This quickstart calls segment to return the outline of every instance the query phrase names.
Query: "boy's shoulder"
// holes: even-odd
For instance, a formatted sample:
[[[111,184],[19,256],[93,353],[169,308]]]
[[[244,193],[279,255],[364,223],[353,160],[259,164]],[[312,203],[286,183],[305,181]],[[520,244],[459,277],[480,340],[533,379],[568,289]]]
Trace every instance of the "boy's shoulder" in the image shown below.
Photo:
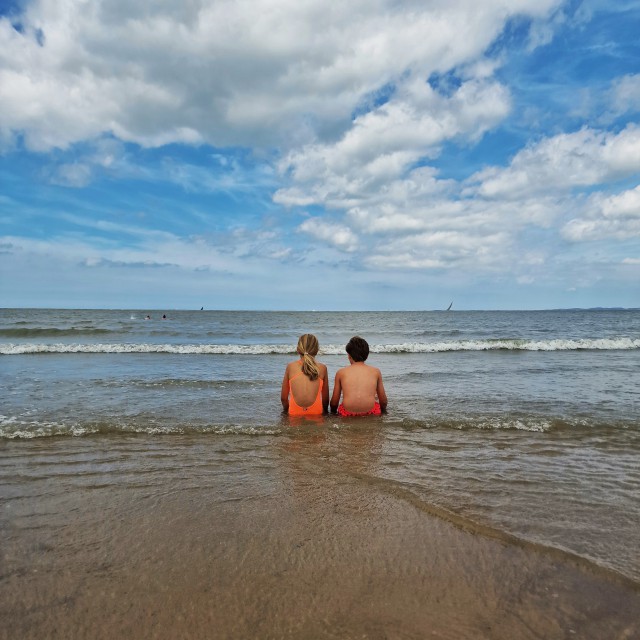
[[[371,365],[366,365],[367,369],[366,368],[367,373],[366,375],[372,378],[375,378],[380,379],[383,377],[379,368]]]

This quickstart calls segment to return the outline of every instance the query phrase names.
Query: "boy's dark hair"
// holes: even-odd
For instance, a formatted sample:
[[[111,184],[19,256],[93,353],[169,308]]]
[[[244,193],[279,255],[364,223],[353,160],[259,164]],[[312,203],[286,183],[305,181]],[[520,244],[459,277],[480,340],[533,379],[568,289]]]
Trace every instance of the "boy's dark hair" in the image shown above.
[[[366,340],[358,336],[353,336],[346,345],[346,351],[355,362],[365,362],[369,354],[369,346]]]

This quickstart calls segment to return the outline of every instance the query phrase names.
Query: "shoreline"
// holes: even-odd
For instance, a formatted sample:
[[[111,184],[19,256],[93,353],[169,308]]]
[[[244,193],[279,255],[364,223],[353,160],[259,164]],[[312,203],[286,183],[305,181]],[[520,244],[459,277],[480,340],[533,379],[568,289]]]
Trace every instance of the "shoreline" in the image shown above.
[[[586,571],[632,591],[640,593],[640,583],[632,577],[592,559],[572,551],[522,537],[489,524],[476,521],[445,508],[424,502],[421,498],[404,488],[401,483],[392,480],[375,478],[361,474],[357,474],[353,477],[367,477],[367,481],[373,481],[380,485],[380,490],[404,500],[429,516],[447,523],[459,530],[472,535],[477,535],[509,545],[531,551],[550,558],[580,567]]]
[[[176,446],[174,462],[184,472],[148,479],[143,461],[136,461],[126,473],[114,470],[111,476],[97,476],[82,486],[48,482],[42,490],[12,491],[4,495],[0,531],[4,539],[0,576],[0,638],[236,638],[259,637],[284,638],[526,638],[639,638],[640,626],[634,613],[640,610],[640,593],[634,588],[559,551],[556,555],[487,531],[469,531],[432,511],[407,491],[382,482],[371,482],[358,433],[333,456],[321,456],[308,435],[298,438],[273,438],[269,447],[278,464],[260,464],[261,453],[248,447],[242,456],[256,458],[241,469],[235,459],[226,467],[193,468],[186,447]]]

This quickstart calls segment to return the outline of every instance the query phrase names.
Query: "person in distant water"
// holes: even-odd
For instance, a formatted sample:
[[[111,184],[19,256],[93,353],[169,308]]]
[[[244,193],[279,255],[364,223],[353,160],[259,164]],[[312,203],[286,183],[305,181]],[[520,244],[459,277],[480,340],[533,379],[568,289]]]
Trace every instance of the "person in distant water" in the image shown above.
[[[369,346],[365,339],[358,336],[353,336],[346,346],[346,350],[350,365],[341,369],[336,373],[333,393],[330,404],[332,412],[336,412],[342,416],[354,416],[379,415],[387,410],[387,398],[380,370],[365,363],[369,353]],[[340,404],[341,394],[344,398]]]
[[[151,318],[151,316],[150,315],[146,315],[145,320],[150,320]]]
[[[329,392],[328,373],[325,365],[316,361],[315,357],[319,349],[318,339],[312,334],[304,334],[299,338],[297,348],[300,359],[288,364],[285,371],[281,391],[281,400],[284,411],[293,416],[316,416],[327,412],[329,403]]]
[[[166,319],[168,317],[164,314],[163,313],[162,319]]]

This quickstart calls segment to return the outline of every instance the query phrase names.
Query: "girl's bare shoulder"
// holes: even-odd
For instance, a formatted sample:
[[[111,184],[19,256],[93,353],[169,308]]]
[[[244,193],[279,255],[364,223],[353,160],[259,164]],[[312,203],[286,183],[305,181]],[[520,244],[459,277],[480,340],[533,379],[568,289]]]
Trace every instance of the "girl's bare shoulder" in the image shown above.
[[[301,361],[297,360],[295,361],[289,362],[286,367],[286,372],[290,374],[292,374],[298,372],[301,368],[300,362]]]

